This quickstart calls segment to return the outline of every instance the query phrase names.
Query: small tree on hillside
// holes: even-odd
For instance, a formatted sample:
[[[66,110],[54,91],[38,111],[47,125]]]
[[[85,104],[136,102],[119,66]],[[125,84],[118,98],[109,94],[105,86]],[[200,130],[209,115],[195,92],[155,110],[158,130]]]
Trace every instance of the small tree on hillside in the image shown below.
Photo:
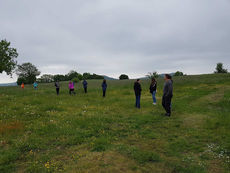
[[[119,78],[121,80],[129,79],[128,75],[124,74],[121,74]]]
[[[228,73],[227,69],[224,69],[223,67],[223,63],[217,63],[216,70],[214,73]]]
[[[15,48],[8,47],[10,46],[10,42],[8,42],[5,40],[1,40],[0,43],[0,73],[5,72],[6,72],[7,75],[12,75],[12,72],[15,68],[17,63],[16,59],[18,55],[18,54]]]
[[[40,71],[38,70],[36,66],[30,63],[23,63],[22,65],[18,65],[18,67],[16,71],[17,75],[19,76],[18,79],[17,83],[20,85],[22,80],[26,84],[31,84],[36,81],[36,77],[40,75]]]
[[[150,79],[152,79],[154,76],[154,78],[158,78],[159,76],[159,75],[156,71],[154,72],[150,72],[145,76],[148,77]]]
[[[173,75],[176,76],[184,76],[184,73],[179,71],[178,71]]]

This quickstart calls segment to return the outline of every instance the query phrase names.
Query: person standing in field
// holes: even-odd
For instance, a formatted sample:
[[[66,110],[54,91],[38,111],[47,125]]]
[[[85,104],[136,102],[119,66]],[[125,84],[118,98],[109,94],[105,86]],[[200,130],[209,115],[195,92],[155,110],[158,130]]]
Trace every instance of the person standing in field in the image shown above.
[[[173,85],[172,78],[169,74],[165,74],[165,77],[164,78],[165,82],[163,92],[162,105],[164,108],[166,112],[165,116],[166,115],[167,116],[171,116],[171,102],[173,95]]]
[[[25,86],[23,82],[21,85],[22,90],[23,89],[24,89]]]
[[[87,93],[87,86],[88,84],[86,80],[85,80],[81,83],[83,84],[84,92]]]
[[[74,94],[75,96],[74,87],[74,83],[70,81],[69,82],[69,93],[70,95]]]
[[[38,87],[38,83],[35,81],[33,84],[34,89],[36,90]]]
[[[140,109],[140,102],[142,87],[141,89],[140,79],[136,79],[138,80],[134,83],[134,90],[136,98],[136,102],[135,107]]]
[[[104,79],[101,86],[102,86],[103,93],[103,97],[107,96],[106,95],[107,84],[105,79]]]
[[[57,95],[59,95],[60,87],[60,85],[58,81],[55,82],[56,91]]]
[[[152,95],[153,101],[153,105],[156,105],[156,98],[157,86],[157,82],[155,78],[153,76],[152,81],[150,85],[150,89],[149,87],[150,91],[151,95]]]

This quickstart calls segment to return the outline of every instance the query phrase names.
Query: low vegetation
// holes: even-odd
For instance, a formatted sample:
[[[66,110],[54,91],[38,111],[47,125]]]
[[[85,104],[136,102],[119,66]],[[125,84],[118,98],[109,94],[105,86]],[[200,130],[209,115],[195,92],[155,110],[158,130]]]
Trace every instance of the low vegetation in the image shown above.
[[[174,96],[172,106],[173,112],[171,118],[163,116],[164,112],[160,104],[163,84],[163,79],[158,79],[157,107],[152,105],[152,99],[148,90],[149,86],[149,80],[142,80],[142,86],[143,90],[140,110],[134,108],[133,80],[122,80],[108,81],[107,97],[102,99],[101,80],[88,80],[88,93],[84,94],[81,84],[77,86],[76,96],[68,96],[68,86],[66,82],[61,83],[60,96],[56,96],[54,84],[40,84],[38,90],[34,90],[31,85],[26,85],[24,91],[19,87],[0,87],[0,173],[19,172],[29,172],[33,173],[48,172],[138,172],[187,173],[225,173],[230,172],[230,74],[213,74],[209,75],[174,77]]]

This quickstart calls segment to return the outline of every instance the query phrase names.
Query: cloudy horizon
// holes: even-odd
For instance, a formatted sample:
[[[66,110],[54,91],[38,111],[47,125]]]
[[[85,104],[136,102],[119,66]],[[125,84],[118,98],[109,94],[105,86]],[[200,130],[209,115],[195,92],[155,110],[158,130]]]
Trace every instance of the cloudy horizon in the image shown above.
[[[19,64],[26,62],[30,62],[37,66],[43,74],[66,74],[71,70],[75,70],[81,73],[87,72],[110,76],[118,78],[120,74],[127,74],[132,78],[143,77],[149,72],[156,71],[159,73],[168,73],[178,71],[182,71],[187,74],[197,74],[212,73],[215,69],[216,63],[220,62],[224,63],[224,67],[230,70],[230,0],[173,0],[175,1],[167,0],[163,1],[157,0],[148,1],[128,0],[125,1],[119,0],[114,1],[110,0],[71,0],[67,1],[56,0],[44,1],[46,0],[35,1],[23,0],[19,1],[13,0],[1,0],[0,5],[0,39],[5,39],[11,42],[11,46],[17,48],[19,55],[17,59]],[[16,76],[12,79],[4,74],[0,74],[0,83],[6,83],[16,81]]]

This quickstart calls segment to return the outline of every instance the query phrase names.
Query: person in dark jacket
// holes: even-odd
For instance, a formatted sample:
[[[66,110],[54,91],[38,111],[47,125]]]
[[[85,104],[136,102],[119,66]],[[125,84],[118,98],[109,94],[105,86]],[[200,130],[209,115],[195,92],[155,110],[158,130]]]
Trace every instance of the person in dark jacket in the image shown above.
[[[105,79],[104,79],[102,84],[103,96],[104,98],[106,94],[107,84]]]
[[[136,108],[140,108],[140,102],[142,87],[141,89],[140,79],[136,79],[138,80],[134,83],[134,90],[136,98],[136,102],[135,106]]]
[[[150,85],[150,88],[149,89],[153,99],[153,105],[156,105],[156,98],[157,86],[157,82],[153,76],[152,81]]]
[[[171,102],[173,95],[173,85],[172,78],[169,74],[165,74],[165,77],[164,78],[165,82],[163,92],[162,105],[164,108],[166,112],[165,116],[166,115],[167,116],[171,116]]]
[[[55,83],[56,91],[57,95],[59,95],[60,87],[60,85],[58,81],[56,82]]]
[[[87,93],[87,86],[88,84],[86,80],[85,80],[81,83],[83,84],[84,92]]]

